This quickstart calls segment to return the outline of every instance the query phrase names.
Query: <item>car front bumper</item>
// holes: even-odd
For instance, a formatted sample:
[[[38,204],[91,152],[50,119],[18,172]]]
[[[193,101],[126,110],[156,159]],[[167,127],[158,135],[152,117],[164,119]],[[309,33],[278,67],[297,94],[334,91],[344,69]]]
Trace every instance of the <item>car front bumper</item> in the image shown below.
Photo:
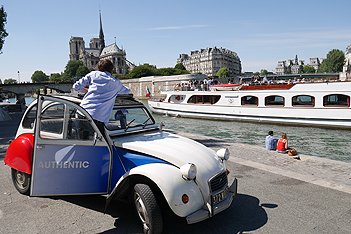
[[[237,195],[237,187],[238,183],[236,177],[233,182],[229,188],[229,192],[227,196],[224,200],[219,203],[214,205],[215,206],[209,206],[209,209],[207,209],[203,208],[193,213],[186,217],[187,223],[190,224],[199,222],[209,218],[213,216],[230,207],[234,197]]]

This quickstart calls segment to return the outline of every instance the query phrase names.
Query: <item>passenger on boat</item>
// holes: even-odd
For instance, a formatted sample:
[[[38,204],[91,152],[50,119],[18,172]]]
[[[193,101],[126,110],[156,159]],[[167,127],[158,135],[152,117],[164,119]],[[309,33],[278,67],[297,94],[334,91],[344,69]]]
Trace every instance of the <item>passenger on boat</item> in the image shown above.
[[[273,131],[269,131],[267,137],[266,135],[265,144],[267,150],[276,150],[277,143],[277,139],[273,136]]]
[[[277,145],[277,151],[280,153],[287,153],[288,147],[288,138],[286,133],[283,133],[280,139],[278,140]]]

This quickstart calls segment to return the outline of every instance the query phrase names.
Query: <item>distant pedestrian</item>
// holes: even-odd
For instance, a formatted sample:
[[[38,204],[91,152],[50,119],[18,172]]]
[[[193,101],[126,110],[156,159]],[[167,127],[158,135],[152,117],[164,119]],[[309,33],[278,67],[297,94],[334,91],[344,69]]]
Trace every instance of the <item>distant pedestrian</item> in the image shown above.
[[[273,131],[269,131],[267,137],[266,135],[265,144],[267,150],[276,150],[277,143],[277,139],[273,136]]]
[[[288,149],[288,138],[286,133],[283,133],[280,139],[278,140],[277,145],[277,151],[280,153],[287,153]]]

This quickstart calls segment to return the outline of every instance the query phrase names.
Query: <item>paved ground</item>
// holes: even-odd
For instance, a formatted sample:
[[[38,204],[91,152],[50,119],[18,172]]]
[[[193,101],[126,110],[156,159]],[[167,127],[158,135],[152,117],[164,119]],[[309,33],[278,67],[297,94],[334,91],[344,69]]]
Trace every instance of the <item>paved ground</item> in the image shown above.
[[[215,149],[225,146],[229,148],[232,154],[232,158],[229,162],[230,176],[238,178],[239,182],[238,195],[229,209],[208,220],[192,225],[186,225],[183,221],[168,215],[165,222],[165,233],[330,233],[351,233],[351,168],[350,164],[301,155],[301,161],[273,152],[268,152],[261,147],[238,144],[233,144],[216,139],[210,139],[195,135],[189,136]],[[107,214],[103,214],[104,196],[86,196],[47,198],[31,198],[19,194],[13,187],[10,176],[10,169],[1,162],[4,154],[0,153],[0,233],[140,233],[141,229],[134,213],[126,203],[115,203],[113,208]]]

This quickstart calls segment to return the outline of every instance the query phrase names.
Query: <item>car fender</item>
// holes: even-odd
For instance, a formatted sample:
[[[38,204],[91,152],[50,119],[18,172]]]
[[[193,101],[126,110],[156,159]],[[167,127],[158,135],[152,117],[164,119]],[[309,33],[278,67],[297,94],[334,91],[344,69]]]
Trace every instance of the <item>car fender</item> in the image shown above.
[[[181,217],[185,217],[189,215],[202,208],[205,203],[201,192],[198,186],[194,180],[188,180],[183,178],[181,173],[179,169],[173,165],[160,163],[152,163],[133,168],[122,177],[117,183],[112,192],[108,198],[109,200],[120,191],[125,191],[125,187],[124,189],[123,186],[127,186],[131,183],[122,183],[134,176],[142,176],[147,178],[153,182],[159,188],[172,211],[177,215]],[[182,201],[182,197],[185,193],[189,198],[189,202],[185,204]],[[136,183],[140,183],[137,180]]]
[[[30,133],[26,133],[19,136],[14,140],[11,143],[8,148],[4,159],[4,163],[12,168],[25,173],[27,174],[31,174],[32,170],[33,147],[34,143],[34,135]]]

